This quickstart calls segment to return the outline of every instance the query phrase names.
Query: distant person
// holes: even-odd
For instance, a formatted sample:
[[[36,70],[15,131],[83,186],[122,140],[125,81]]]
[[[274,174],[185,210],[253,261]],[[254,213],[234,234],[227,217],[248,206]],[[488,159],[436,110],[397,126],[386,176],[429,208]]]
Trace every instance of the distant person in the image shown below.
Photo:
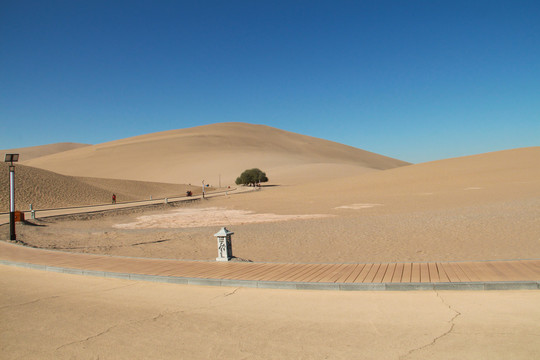
[[[114,193],[112,196],[112,204],[116,204],[116,196]]]

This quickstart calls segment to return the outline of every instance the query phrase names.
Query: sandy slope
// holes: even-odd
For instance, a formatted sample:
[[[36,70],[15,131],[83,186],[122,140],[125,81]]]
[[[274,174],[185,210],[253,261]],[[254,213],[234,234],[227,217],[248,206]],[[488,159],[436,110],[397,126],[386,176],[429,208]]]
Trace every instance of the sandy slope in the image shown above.
[[[408,292],[360,292],[302,291],[192,286],[87,277],[0,266],[0,332],[0,351],[4,358],[15,359],[308,359],[534,359],[540,358],[540,344],[537,340],[540,329],[539,291]]]
[[[12,149],[0,150],[0,154],[2,155],[2,161],[4,158],[4,153],[18,153],[20,157],[19,161],[27,161],[36,158],[49,155],[71,150],[88,146],[91,146],[88,144],[73,143],[67,142],[62,143],[56,143],[52,144]]]
[[[44,170],[17,164],[15,173],[16,187],[16,210],[28,210],[31,203],[34,209],[39,209],[109,203],[114,192],[117,196],[117,202],[147,199],[151,196],[155,198],[177,195],[184,195],[187,189],[191,189],[195,193],[200,193],[200,187],[193,187],[185,185],[143,182],[124,180],[101,179],[93,178],[80,178],[62,175]],[[8,164],[1,162],[0,167],[0,174],[5,174],[0,179],[0,212],[9,212],[9,187]]]
[[[274,198],[277,203],[290,211],[296,207],[303,208],[306,202],[312,203],[308,207],[313,211],[323,211],[331,207],[357,203],[381,203],[387,211],[390,204],[394,210],[402,209],[409,212],[418,209],[448,209],[455,206],[472,205],[481,205],[498,201],[509,201],[521,199],[532,199],[540,196],[540,147],[530,147],[442,160],[403,167],[326,181],[319,181],[280,189],[280,197],[272,197],[258,204],[266,204]]]
[[[537,164],[540,157],[540,146],[445,160],[382,171],[375,171],[351,177],[296,185],[267,187],[253,193],[218,198],[176,209],[165,214],[152,212],[141,219],[140,214],[119,216],[96,220],[47,222],[47,228],[21,227],[18,233],[27,242],[40,246],[118,255],[210,260],[216,257],[214,233],[223,225],[234,230],[234,252],[237,257],[257,261],[292,262],[386,262],[540,258],[540,168]],[[150,239],[167,240],[156,244],[135,245]],[[183,228],[181,223],[189,221],[189,227]],[[261,218],[274,219],[264,223]],[[130,227],[131,223],[142,224]]]
[[[139,136],[87,147],[27,161],[25,164],[69,175],[176,183],[200,184],[202,180],[213,185],[227,185],[231,185],[239,174],[247,168],[258,167],[267,172],[272,183],[287,183],[305,181],[320,174],[327,178],[341,176],[342,172],[330,171],[337,166],[343,166],[353,174],[358,174],[370,169],[385,169],[406,165],[405,162],[329,141],[293,133],[266,126],[241,123],[222,123],[186,129],[175,130]],[[311,173],[311,165],[316,173]]]

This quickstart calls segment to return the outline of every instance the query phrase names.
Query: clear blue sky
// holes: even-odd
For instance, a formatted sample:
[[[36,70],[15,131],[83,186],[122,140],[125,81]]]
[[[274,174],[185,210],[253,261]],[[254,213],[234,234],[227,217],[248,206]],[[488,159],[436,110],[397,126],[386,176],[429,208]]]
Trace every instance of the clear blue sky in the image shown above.
[[[0,149],[64,142],[99,143],[152,132],[234,121],[262,124],[327,139],[412,162],[420,162],[518,147],[540,145],[540,1],[458,1],[381,1],[294,1],[98,1],[49,1],[1,0],[0,7]]]

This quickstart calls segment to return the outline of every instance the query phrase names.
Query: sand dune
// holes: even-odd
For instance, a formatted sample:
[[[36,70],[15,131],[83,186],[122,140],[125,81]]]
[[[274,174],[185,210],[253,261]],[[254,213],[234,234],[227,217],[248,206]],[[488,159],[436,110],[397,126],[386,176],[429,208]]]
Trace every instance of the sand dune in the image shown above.
[[[237,200],[229,199],[230,204],[236,202],[246,210],[285,213],[318,213],[322,212],[343,213],[338,207],[367,208],[366,204],[378,204],[368,212],[407,212],[446,209],[467,206],[480,206],[490,203],[508,202],[537,199],[540,195],[540,147],[529,147],[443,160],[378,171],[367,172],[363,174],[327,180],[315,181],[294,186],[268,188],[259,194],[245,195]],[[248,201],[243,199],[250,195],[258,200]]]
[[[183,194],[189,187],[197,194],[202,179],[214,186],[232,184],[241,171],[249,167],[262,167],[273,180],[293,183],[334,178],[344,173],[353,175],[406,164],[400,161],[339,144],[287,132],[269,127],[235,123],[226,123],[145,135],[93,146],[69,143],[56,144],[9,150],[21,154],[20,162],[17,166],[17,204],[19,209],[28,209],[30,203],[36,208],[46,208],[107,203],[115,192],[121,202],[152,197],[162,197]],[[5,176],[0,194],[3,212],[8,210],[8,180]],[[7,165],[2,163],[2,172],[7,173]],[[193,183],[193,187],[173,184]],[[135,181],[140,178],[147,181]]]
[[[17,210],[28,210],[31,203],[34,209],[41,209],[74,206],[109,203],[114,192],[119,202],[148,199],[151,195],[155,198],[185,194],[186,190],[190,189],[195,193],[200,193],[200,187],[191,187],[186,185],[143,182],[124,180],[89,178],[80,178],[62,175],[49,171],[21,165],[16,165],[15,179],[16,183],[16,202]],[[9,212],[9,191],[8,164],[0,162],[0,174],[6,174],[0,178],[0,212]]]
[[[2,154],[9,153],[16,153],[20,154],[20,161],[27,161],[36,158],[49,155],[71,150],[84,147],[91,146],[88,144],[83,144],[77,143],[65,142],[63,143],[57,143],[45,145],[36,146],[12,149],[0,150],[0,154]]]
[[[289,209],[297,204],[301,209],[302,203],[295,200],[287,201],[303,194],[312,202],[311,209],[326,209],[354,203],[367,203],[404,204],[402,208],[409,212],[414,208],[432,209],[471,204],[481,205],[487,202],[506,201],[521,199],[531,199],[540,196],[540,147],[529,147],[495,152],[412,165],[379,172],[373,172],[324,181],[311,182],[298,187],[281,189],[280,203],[289,203],[285,206]]]
[[[38,228],[20,228],[21,239],[37,246],[78,249],[92,243],[85,251],[117,255],[212,260],[216,255],[214,234],[220,226],[231,226],[235,234],[234,252],[237,257],[257,261],[293,262],[371,262],[438,261],[540,258],[539,224],[540,212],[540,146],[431,162],[335,179],[328,179],[293,185],[266,187],[257,192],[213,199],[185,206],[201,213],[200,220],[196,215],[187,227],[171,227],[171,223],[182,224],[175,216],[186,218],[186,211],[150,212],[151,229],[144,228],[145,219],[138,219],[139,214],[86,221],[65,221],[48,224],[50,237]],[[149,237],[168,241],[141,246],[137,244]],[[136,228],[119,229],[117,224],[139,223]],[[243,213],[239,219],[227,217],[230,211]],[[210,211],[224,212],[222,218]]]
[[[175,130],[139,136],[73,150],[26,161],[25,164],[67,175],[175,183],[200,184],[202,180],[213,185],[231,185],[239,174],[247,168],[258,167],[265,171],[273,183],[296,183],[306,181],[316,177],[329,178],[340,176],[346,171],[355,174],[375,169],[380,170],[406,165],[405,162],[333,142],[289,132],[266,126],[241,123],[222,123],[186,129]],[[341,171],[327,171],[338,167]]]
[[[540,232],[540,146],[438,161],[345,178],[291,187],[270,188],[258,193],[245,195],[241,198],[219,199],[214,201],[214,206],[222,206],[233,209],[243,209],[260,213],[295,214],[327,214],[336,216],[324,219],[282,223],[273,227],[266,224],[235,227],[236,234],[246,233],[246,254],[252,245],[248,240],[258,242],[261,247],[269,243],[288,250],[295,249],[289,253],[271,248],[273,260],[300,258],[304,261],[397,261],[467,260],[479,259],[540,258],[540,244],[538,236]]]
[[[255,261],[310,262],[385,262],[540,258],[540,222],[540,147],[516,149],[406,166],[404,162],[331,142],[291,133],[269,127],[235,123],[227,123],[146,135],[72,150],[38,158],[24,162],[79,176],[72,177],[24,166],[18,166],[17,178],[20,183],[17,203],[48,207],[109,202],[113,191],[123,200],[185,193],[182,185],[136,182],[127,178],[176,183],[193,182],[197,191],[202,177],[209,183],[217,184],[219,173],[224,187],[244,169],[254,166],[263,168],[276,185],[251,193],[224,197],[187,205],[189,211],[143,214],[146,218],[138,219],[136,215],[112,216],[106,219],[49,223],[47,232],[35,227],[22,227],[18,233],[23,240],[37,246],[75,249],[116,255],[161,257],[187,259],[212,259],[216,257],[213,235],[219,226],[235,226],[235,255]],[[149,237],[149,230],[152,238],[168,240],[143,246],[132,246]],[[7,207],[7,175],[3,181],[1,202]],[[186,213],[205,214],[191,217],[186,228]],[[7,174],[6,164],[0,170]]]

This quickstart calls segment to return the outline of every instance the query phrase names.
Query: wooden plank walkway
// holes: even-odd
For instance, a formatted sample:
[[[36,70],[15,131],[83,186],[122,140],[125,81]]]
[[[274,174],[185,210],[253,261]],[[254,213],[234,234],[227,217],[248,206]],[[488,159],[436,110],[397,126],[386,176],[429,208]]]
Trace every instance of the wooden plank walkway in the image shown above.
[[[183,278],[300,283],[376,284],[431,283],[523,282],[527,281],[540,282],[540,260],[487,261],[483,262],[380,263],[366,264],[294,264],[234,262],[186,261],[158,259],[119,257],[65,252],[37,249],[0,241],[0,260],[6,263],[32,264],[54,268],[75,269],[120,274],[132,274]]]

